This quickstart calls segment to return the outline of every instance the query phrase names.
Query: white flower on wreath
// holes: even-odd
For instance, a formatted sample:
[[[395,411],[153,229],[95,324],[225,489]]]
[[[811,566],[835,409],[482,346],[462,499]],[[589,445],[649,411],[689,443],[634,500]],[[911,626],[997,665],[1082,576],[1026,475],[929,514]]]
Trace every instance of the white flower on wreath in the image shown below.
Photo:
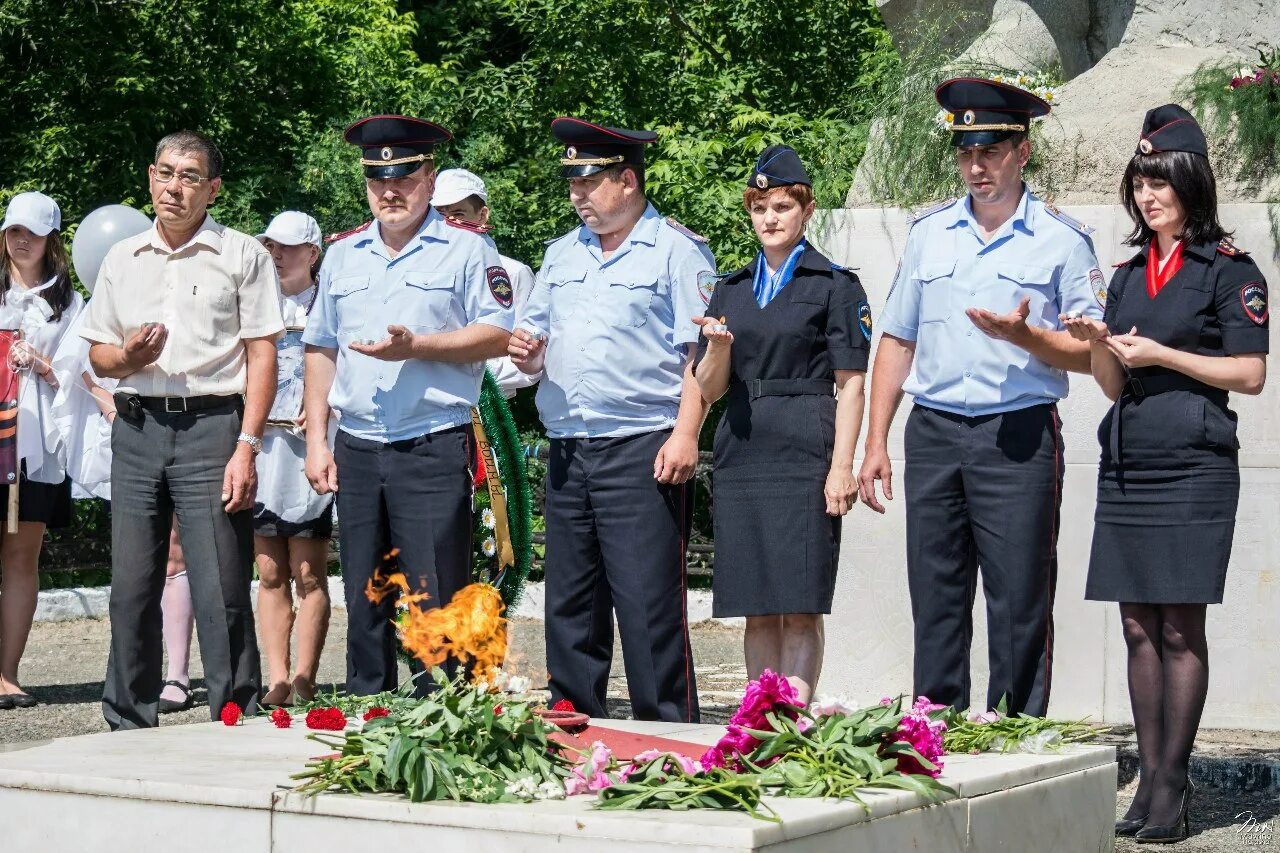
[[[496,554],[497,548],[496,538],[489,536],[482,543],[482,551],[485,556],[492,557]]]
[[[486,506],[481,513],[481,521],[484,527],[491,530],[495,528],[496,524],[496,516],[492,509]]]

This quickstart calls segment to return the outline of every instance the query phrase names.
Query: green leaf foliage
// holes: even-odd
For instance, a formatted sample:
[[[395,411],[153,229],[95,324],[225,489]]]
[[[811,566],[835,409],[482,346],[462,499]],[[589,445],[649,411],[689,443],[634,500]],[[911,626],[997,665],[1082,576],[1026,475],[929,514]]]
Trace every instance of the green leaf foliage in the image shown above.
[[[790,5],[764,0],[717,0],[689,5],[667,0],[601,0],[587,5],[537,0],[91,0],[77,3],[0,0],[0,112],[6,119],[0,127],[0,203],[16,191],[41,188],[59,201],[70,225],[101,204],[121,202],[148,207],[145,168],[161,135],[183,127],[209,133],[223,149],[225,185],[213,212],[227,224],[253,232],[282,208],[312,212],[328,232],[350,228],[369,218],[355,152],[338,138],[343,125],[362,115],[399,111],[438,121],[457,135],[438,155],[439,166],[464,165],[487,179],[496,240],[505,252],[537,265],[544,242],[576,225],[547,125],[555,115],[573,114],[620,126],[655,128],[662,136],[650,153],[648,192],[661,210],[707,236],[723,269],[744,263],[756,244],[741,205],[741,191],[757,152],[770,143],[794,144],[813,172],[820,205],[840,205],[861,152],[861,104],[895,71],[896,55],[871,0],[826,0]]]

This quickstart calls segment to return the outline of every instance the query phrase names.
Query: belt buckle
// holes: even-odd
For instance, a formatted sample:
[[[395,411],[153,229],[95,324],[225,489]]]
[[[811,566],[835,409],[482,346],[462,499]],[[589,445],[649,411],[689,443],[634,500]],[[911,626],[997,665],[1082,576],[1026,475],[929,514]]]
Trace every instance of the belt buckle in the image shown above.
[[[182,397],[164,397],[164,413],[185,413],[188,411],[186,398]],[[181,408],[171,408],[171,402],[175,400],[181,403]]]
[[[1141,399],[1145,397],[1145,390],[1141,381],[1138,377],[1130,376],[1127,382],[1130,393],[1135,399]]]

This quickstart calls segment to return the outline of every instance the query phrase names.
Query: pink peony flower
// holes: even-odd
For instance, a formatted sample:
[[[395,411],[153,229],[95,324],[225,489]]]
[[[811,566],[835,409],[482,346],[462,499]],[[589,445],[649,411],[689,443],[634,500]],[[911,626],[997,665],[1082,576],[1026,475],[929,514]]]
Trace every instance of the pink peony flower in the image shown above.
[[[771,728],[766,716],[769,712],[780,710],[792,719],[797,719],[798,712],[785,706],[799,706],[799,698],[794,686],[783,676],[766,668],[757,680],[749,682],[739,707],[719,742],[702,756],[701,763],[704,767],[728,767],[739,773],[745,768],[738,757],[748,754],[758,746],[760,742],[745,729],[766,730]]]
[[[574,767],[565,783],[566,796],[596,792],[615,784],[616,780],[608,773],[608,769],[614,762],[614,758],[610,750],[600,741],[596,741],[592,744],[590,753],[583,762]]]
[[[985,712],[970,714],[969,719],[970,722],[981,724],[988,724],[997,722],[1002,718],[998,711],[990,710]]]
[[[687,756],[678,753],[661,751],[653,749],[638,754],[620,770],[619,782],[624,782],[643,765],[665,755],[664,769],[669,769],[672,762],[683,772],[690,775],[694,775],[703,771],[702,765]]]
[[[945,752],[942,737],[947,728],[945,721],[929,719],[928,713],[946,707],[929,702],[927,697],[922,696],[917,698],[911,709],[901,718],[895,740],[909,744],[922,757],[935,765],[933,769],[927,769],[912,756],[899,756],[896,770],[908,774],[927,775],[935,778],[941,774],[943,763],[941,759]]]

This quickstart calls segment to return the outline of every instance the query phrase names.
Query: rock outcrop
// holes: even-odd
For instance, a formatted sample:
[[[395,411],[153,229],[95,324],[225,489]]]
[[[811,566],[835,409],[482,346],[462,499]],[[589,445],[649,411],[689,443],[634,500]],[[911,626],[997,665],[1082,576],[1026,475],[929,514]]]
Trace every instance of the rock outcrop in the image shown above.
[[[1070,204],[1110,203],[1116,200],[1117,186],[1132,152],[1145,110],[1173,100],[1175,90],[1201,63],[1223,59],[1256,60],[1255,45],[1280,45],[1280,4],[1273,0],[955,0],[944,7],[929,0],[879,0],[881,14],[900,48],[910,48],[923,20],[945,24],[944,49],[962,61],[975,60],[1024,69],[1060,64],[1067,82],[1061,87],[1059,101],[1044,127],[1045,139],[1061,155],[1049,165],[1058,201]],[[1280,199],[1280,174],[1256,174],[1237,179],[1220,167],[1220,196],[1223,202],[1247,202]],[[861,188],[865,182],[855,180],[846,206],[874,206]],[[1224,162],[1221,150],[1214,162]]]

